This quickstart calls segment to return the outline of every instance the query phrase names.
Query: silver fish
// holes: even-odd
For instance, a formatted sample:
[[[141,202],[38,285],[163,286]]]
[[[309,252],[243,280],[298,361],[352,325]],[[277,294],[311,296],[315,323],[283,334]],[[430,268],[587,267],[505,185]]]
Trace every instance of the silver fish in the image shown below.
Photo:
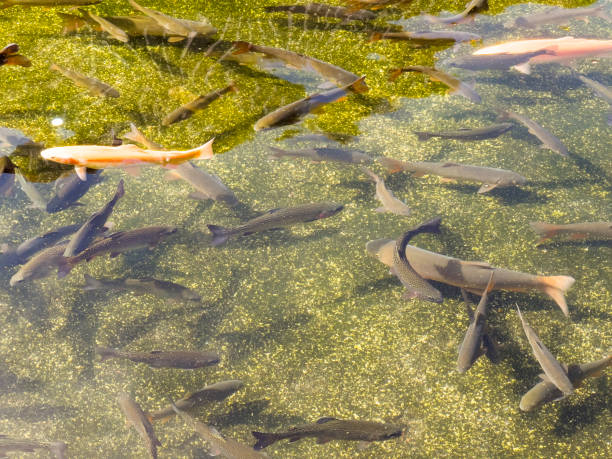
[[[435,137],[464,141],[481,140],[495,138],[510,130],[514,125],[511,123],[499,123],[484,127],[472,129],[464,128],[454,131],[435,132],[417,131],[412,132],[417,135],[418,140],[425,141]]]
[[[45,199],[32,183],[28,182],[18,169],[15,170],[15,175],[20,184],[22,189],[24,192],[32,202],[32,207],[38,209],[42,210],[46,210],[47,205],[47,201]]]
[[[398,215],[407,216],[411,215],[411,210],[406,204],[394,196],[392,192],[385,185],[384,180],[367,168],[362,166],[362,170],[364,170],[376,184],[376,196],[383,206],[376,209],[376,212],[390,212]]]
[[[188,196],[194,199],[220,201],[225,203],[230,206],[237,206],[239,202],[235,195],[226,185],[222,183],[221,179],[215,175],[210,174],[190,162],[185,162],[167,173],[167,178],[172,179],[179,178],[183,179],[192,185],[197,190]]]
[[[529,222],[532,228],[541,238],[540,242],[553,237],[558,234],[570,234],[575,239],[590,237],[608,239],[612,239],[612,222],[590,222],[567,224],[552,224],[541,222]]]
[[[86,76],[72,70],[65,68],[53,63],[50,67],[50,69],[59,73],[71,80],[78,86],[89,90],[92,95],[103,97],[111,97],[116,98],[120,97],[120,93],[115,89],[109,85],[95,78]]]
[[[129,37],[127,33],[122,29],[116,25],[106,19],[86,10],[79,8],[79,12],[84,15],[85,18],[98,24],[100,28],[114,38],[122,42],[126,43],[129,41]]]
[[[269,155],[269,159],[279,159],[284,157],[295,158],[307,158],[314,162],[331,161],[353,164],[372,163],[372,158],[368,155],[359,151],[331,148],[313,148],[290,151],[271,146],[269,148],[273,153]]]
[[[587,19],[590,17],[598,17],[612,22],[612,19],[606,10],[609,5],[603,4],[594,7],[574,8],[567,9],[556,7],[548,8],[543,11],[526,16],[517,17],[512,24],[512,22],[504,24],[507,27],[513,27],[533,28],[547,24],[565,24],[574,19]]]
[[[448,30],[439,30],[435,31],[422,31],[412,32],[408,31],[396,32],[375,32],[369,40],[374,41],[381,39],[407,40],[418,45],[439,45],[466,42],[467,41],[478,41],[483,38],[479,35],[468,32]]]

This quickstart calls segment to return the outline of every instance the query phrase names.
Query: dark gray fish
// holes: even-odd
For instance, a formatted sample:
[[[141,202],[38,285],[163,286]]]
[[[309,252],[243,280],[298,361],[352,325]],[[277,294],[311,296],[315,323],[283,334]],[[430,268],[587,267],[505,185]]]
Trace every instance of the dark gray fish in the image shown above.
[[[56,245],[48,248],[42,251],[32,258],[20,268],[18,272],[11,277],[10,282],[10,286],[14,286],[21,282],[44,278],[51,274],[53,270],[61,265],[65,260],[63,253],[69,241],[64,241]]]
[[[533,52],[523,53],[508,53],[473,55],[466,56],[455,59],[448,63],[450,66],[472,70],[506,70],[511,68],[517,66],[521,69],[521,65],[526,63],[532,58],[543,54],[552,55],[556,54],[554,50],[542,49]]]
[[[224,95],[230,92],[237,92],[237,87],[233,82],[224,88],[217,89],[205,95],[201,95],[194,100],[178,108],[166,116],[162,121],[162,125],[167,126],[188,119],[197,111],[204,109],[213,102]]]
[[[85,274],[85,286],[82,288],[87,291],[103,289],[106,290],[113,289],[128,290],[140,294],[152,294],[174,300],[180,300],[197,302],[201,302],[201,296],[194,291],[181,285],[172,282],[160,280],[152,278],[143,278],[137,279],[129,278],[107,279],[105,278],[97,279]]]
[[[220,360],[219,356],[216,352],[206,351],[162,351],[140,352],[125,352],[115,349],[100,347],[96,347],[95,352],[100,355],[102,361],[113,358],[126,359],[139,363],[144,363],[154,368],[195,369],[218,364]]]
[[[225,203],[230,206],[237,206],[239,202],[235,195],[221,180],[218,176],[210,174],[195,165],[191,162],[185,162],[167,173],[168,179],[175,179],[179,178],[183,179],[192,185],[197,191],[189,194],[189,197],[195,199],[220,201]]]
[[[419,141],[424,141],[436,137],[447,139],[451,139],[463,141],[481,140],[495,138],[510,130],[514,125],[511,123],[499,123],[484,127],[473,129],[465,128],[453,131],[436,132],[418,131],[413,131],[413,133],[417,135]]]
[[[7,457],[7,453],[16,452],[34,452],[39,449],[47,449],[58,459],[66,459],[66,444],[60,441],[54,442],[39,441],[35,440],[13,438],[0,434],[0,457]]]
[[[102,170],[94,170],[88,169],[85,181],[81,180],[75,173],[71,174],[67,177],[58,179],[56,183],[56,195],[47,203],[46,210],[50,213],[55,213],[73,206],[89,189],[92,186],[99,182]]]
[[[342,19],[348,21],[369,21],[376,18],[376,13],[365,10],[357,10],[350,8],[341,7],[318,3],[307,3],[303,5],[288,5],[270,6],[263,8],[267,12],[286,12],[294,14],[305,14],[317,17],[328,17]]]
[[[290,151],[271,146],[269,146],[273,153],[268,157],[272,159],[279,159],[283,157],[298,158],[307,158],[314,162],[333,161],[354,164],[372,163],[372,158],[368,155],[356,150],[350,150],[331,148],[313,148]]]
[[[124,185],[124,181],[120,180],[114,197],[99,211],[91,215],[88,219],[72,237],[64,253],[64,257],[73,257],[86,249],[93,240],[98,232],[103,228],[114,207],[118,201],[125,194]]]
[[[376,41],[382,39],[408,40],[412,43],[419,45],[440,45],[465,42],[468,41],[477,41],[483,38],[479,35],[468,32],[448,30],[439,30],[437,31],[424,31],[412,32],[408,31],[396,32],[377,32],[371,35],[371,41]]]
[[[81,224],[74,224],[61,227],[37,237],[31,238],[25,241],[18,246],[16,250],[16,254],[26,260],[36,253],[46,248],[53,246],[67,236],[78,230],[81,226]]]
[[[401,298],[408,299],[419,298],[437,303],[441,303],[443,300],[442,294],[418,274],[411,265],[406,256],[406,247],[410,241],[415,235],[426,232],[431,233],[440,233],[439,227],[441,220],[439,216],[408,231],[400,238],[396,241],[396,245],[393,257],[393,263],[390,271],[399,279],[406,289],[406,291]]]
[[[217,246],[224,244],[232,235],[249,235],[254,233],[300,223],[309,222],[333,216],[344,208],[344,206],[333,202],[323,202],[319,203],[307,204],[295,207],[278,209],[273,209],[234,228],[226,228],[215,225],[207,225],[209,229],[213,234],[212,245]]]
[[[374,441],[382,441],[401,436],[404,429],[397,425],[367,421],[349,420],[342,420],[330,417],[325,417],[318,420],[316,423],[296,426],[284,432],[268,433],[253,431],[252,433],[257,440],[254,449],[260,450],[280,440],[287,439],[292,442],[309,437],[315,437],[318,444],[323,444],[333,440],[348,440],[369,442]]]
[[[126,417],[128,424],[134,428],[144,441],[150,454],[153,459],[157,459],[158,455],[157,451],[157,447],[162,445],[155,435],[153,427],[140,406],[126,393],[120,393],[117,398],[117,400],[122,411]]]

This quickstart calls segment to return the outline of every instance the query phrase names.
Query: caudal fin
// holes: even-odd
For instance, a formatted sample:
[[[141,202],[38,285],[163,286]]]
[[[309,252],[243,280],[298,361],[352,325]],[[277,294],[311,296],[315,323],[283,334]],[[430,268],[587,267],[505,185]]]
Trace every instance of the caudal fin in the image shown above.
[[[99,355],[102,361],[112,358],[116,357],[117,355],[117,351],[116,349],[101,347],[96,347],[95,349],[95,353]]]
[[[83,290],[87,291],[101,289],[103,288],[103,283],[87,274],[84,274],[85,284],[83,287]]]
[[[538,276],[538,280],[542,287],[542,290],[554,300],[567,317],[569,314],[568,307],[564,295],[567,290],[574,284],[575,280],[573,277],[567,276]]]
[[[17,55],[12,55],[7,57],[4,63],[4,65],[12,65],[25,67],[29,67],[32,65],[30,60],[26,57],[21,55],[15,54]]]
[[[199,147],[198,147],[188,151],[191,155],[191,159],[209,159],[213,157],[213,151],[212,146],[214,138]]]
[[[361,93],[359,94],[365,93],[369,91],[369,88],[365,82],[365,76],[362,76],[350,85],[350,89],[357,93]]]
[[[257,441],[253,448],[256,450],[260,450],[276,442],[278,439],[277,435],[273,433],[267,433],[255,431],[252,431],[252,435],[256,438]]]
[[[430,139],[433,137],[432,134],[425,132],[417,131],[413,131],[414,134],[417,135],[418,140],[421,141],[425,141]]]
[[[210,225],[206,225],[213,235],[213,238],[211,242],[212,246],[218,246],[224,244],[229,238],[229,233],[227,229],[221,226],[209,224]]]

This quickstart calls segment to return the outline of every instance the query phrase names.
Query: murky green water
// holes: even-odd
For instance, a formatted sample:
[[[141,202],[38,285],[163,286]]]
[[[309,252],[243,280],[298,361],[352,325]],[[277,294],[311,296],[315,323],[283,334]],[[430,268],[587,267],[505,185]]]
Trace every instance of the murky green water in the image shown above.
[[[369,42],[367,27],[330,20],[262,13],[263,2],[149,2],[148,6],[182,18],[207,18],[219,29],[218,38],[229,41],[239,39],[303,52],[365,76],[371,92],[335,104],[293,126],[255,133],[251,125],[265,113],[317,90],[321,78],[281,66],[273,70],[205,54],[210,43],[198,42],[184,54],[184,44],[169,45],[161,40],[134,40],[126,45],[90,31],[64,37],[55,10],[12,8],[0,11],[0,46],[15,41],[33,62],[32,68],[0,67],[0,126],[18,129],[45,146],[110,142],[110,129],[121,135],[133,121],[152,139],[170,148],[188,149],[215,137],[216,158],[197,164],[221,177],[245,206],[233,210],[222,204],[189,200],[189,184],[165,181],[163,168],[147,167],[138,178],[113,169],[80,200],[84,205],[51,215],[32,208],[20,188],[0,200],[0,240],[11,245],[63,225],[83,221],[111,197],[120,178],[126,179],[126,193],[110,218],[119,230],[171,223],[180,230],[152,251],[138,250],[114,258],[102,257],[78,266],[66,279],[48,278],[9,288],[9,280],[17,268],[2,269],[0,277],[0,433],[22,438],[67,441],[70,457],[147,457],[138,434],[126,429],[115,396],[125,390],[146,410],[155,410],[186,393],[223,379],[242,379],[246,386],[226,401],[197,411],[197,417],[237,440],[252,444],[251,430],[274,431],[327,416],[401,423],[410,427],[406,439],[377,443],[362,451],[351,442],[279,442],[266,450],[271,457],[293,458],[508,457],[611,457],[610,374],[590,380],[571,397],[526,414],[518,410],[519,397],[538,381],[539,370],[515,313],[516,304],[560,362],[589,362],[609,354],[611,337],[612,249],[608,242],[552,242],[539,249],[528,221],[610,221],[612,215],[610,133],[605,116],[608,107],[562,65],[538,65],[530,76],[510,71],[454,72],[465,81],[473,80],[485,103],[479,105],[445,94],[445,87],[417,74],[404,74],[394,84],[387,81],[389,68],[410,64],[430,65],[469,51],[471,45],[414,49],[401,42]],[[572,275],[577,281],[567,296],[571,319],[565,318],[548,296],[500,291],[492,294],[489,321],[502,345],[502,362],[495,366],[483,358],[465,375],[456,373],[456,353],[469,322],[458,289],[442,286],[444,304],[401,300],[403,288],[386,267],[364,253],[367,240],[396,236],[436,214],[444,217],[442,236],[419,236],[414,245],[456,257],[532,273]],[[314,141],[291,144],[290,137],[311,132],[338,134],[348,147],[405,160],[454,161],[511,169],[529,178],[529,185],[477,195],[478,186],[442,183],[437,177],[389,176],[385,183],[414,210],[411,218],[375,213],[374,186],[358,168],[339,164],[267,160],[268,144],[291,148],[315,146]],[[439,140],[419,143],[411,131],[476,127],[495,121],[494,104],[526,113],[556,133],[573,153],[568,159],[544,149],[520,126],[498,139],[467,143]],[[233,240],[225,246],[212,248],[206,224],[233,225],[263,210],[325,200],[345,203],[345,210],[333,218]],[[546,26],[538,31],[501,28],[504,22],[542,7],[491,0],[489,13],[457,29],[481,33],[486,44],[523,37],[610,37],[611,25],[598,18],[564,27]],[[223,357],[220,366],[194,370],[157,370],[127,361],[100,362],[93,353],[96,345],[132,350],[175,349],[217,349]],[[156,277],[186,285],[203,295],[201,306],[118,292],[83,292],[83,274],[99,277]],[[161,442],[160,457],[208,457],[205,445],[179,419],[154,426]],[[174,108],[231,81],[237,83],[239,94],[224,97],[189,120],[162,129],[160,120]],[[383,13],[373,26],[384,29],[386,21],[399,21],[406,29],[425,28],[417,12],[460,11],[464,1],[446,2],[415,1],[411,6]],[[121,91],[119,99],[97,99],[47,68],[52,61],[99,78]],[[610,86],[611,60],[588,59],[577,62],[576,70]],[[33,178],[52,181],[61,169],[34,159],[12,157]],[[127,2],[107,1],[89,9],[105,15],[132,14]],[[586,6],[590,1],[545,3],[568,7]],[[52,183],[36,184],[47,197],[52,195]],[[53,118],[63,118],[63,127],[52,127]]]

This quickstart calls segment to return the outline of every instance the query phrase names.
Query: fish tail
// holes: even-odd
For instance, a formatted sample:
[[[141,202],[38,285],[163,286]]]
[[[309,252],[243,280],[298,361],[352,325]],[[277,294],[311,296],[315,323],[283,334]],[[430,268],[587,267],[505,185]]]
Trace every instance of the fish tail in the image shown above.
[[[144,136],[140,130],[138,129],[134,123],[130,123],[130,126],[131,130],[127,133],[123,135],[123,138],[139,143],[142,145],[146,145],[146,140]]]
[[[87,291],[91,290],[95,290],[103,288],[103,283],[87,274],[84,274],[85,284],[83,288],[83,290]]]
[[[187,151],[186,154],[192,159],[209,159],[213,157],[213,151],[212,146],[214,138],[199,147]]]
[[[567,276],[538,276],[537,281],[542,285],[542,290],[554,300],[567,317],[569,314],[568,307],[564,295],[567,290],[574,284],[575,280],[573,277]]]
[[[369,91],[369,88],[365,82],[365,76],[362,76],[353,83],[350,87],[354,92],[359,93],[364,93]]]
[[[273,433],[267,433],[255,431],[252,431],[252,435],[255,437],[257,441],[253,448],[256,450],[260,450],[274,443],[279,440],[278,436]]]
[[[421,141],[425,141],[430,139],[433,137],[430,133],[418,131],[413,131],[414,134],[417,135],[418,140]]]
[[[390,173],[394,173],[403,171],[405,169],[404,167],[406,163],[402,162],[402,161],[386,157],[382,157],[378,159],[380,163],[389,170]]]
[[[253,46],[251,43],[243,41],[235,41],[232,43],[235,49],[232,54],[236,55],[245,53],[250,51]]]
[[[389,69],[389,81],[394,81],[402,74],[403,70],[404,69],[399,68]]]
[[[229,238],[229,230],[221,226],[209,224],[210,225],[206,225],[213,235],[213,238],[211,244],[214,246],[218,246],[224,244]]]
[[[112,358],[116,357],[117,355],[117,351],[116,349],[101,347],[96,347],[95,349],[95,353],[99,355],[102,361]]]
[[[378,183],[380,181],[380,177],[379,177],[373,172],[368,168],[364,166],[362,166],[361,169],[376,183]]]
[[[270,159],[279,159],[286,155],[285,151],[282,149],[276,147],[270,146],[269,145],[269,149],[273,152],[267,156]]]
[[[556,235],[559,230],[558,225],[550,224],[542,222],[530,222],[529,224],[536,233],[542,237],[542,240],[551,238]]]
[[[381,40],[383,36],[382,33],[378,32],[374,32],[370,37],[369,41],[372,42],[373,42]]]

